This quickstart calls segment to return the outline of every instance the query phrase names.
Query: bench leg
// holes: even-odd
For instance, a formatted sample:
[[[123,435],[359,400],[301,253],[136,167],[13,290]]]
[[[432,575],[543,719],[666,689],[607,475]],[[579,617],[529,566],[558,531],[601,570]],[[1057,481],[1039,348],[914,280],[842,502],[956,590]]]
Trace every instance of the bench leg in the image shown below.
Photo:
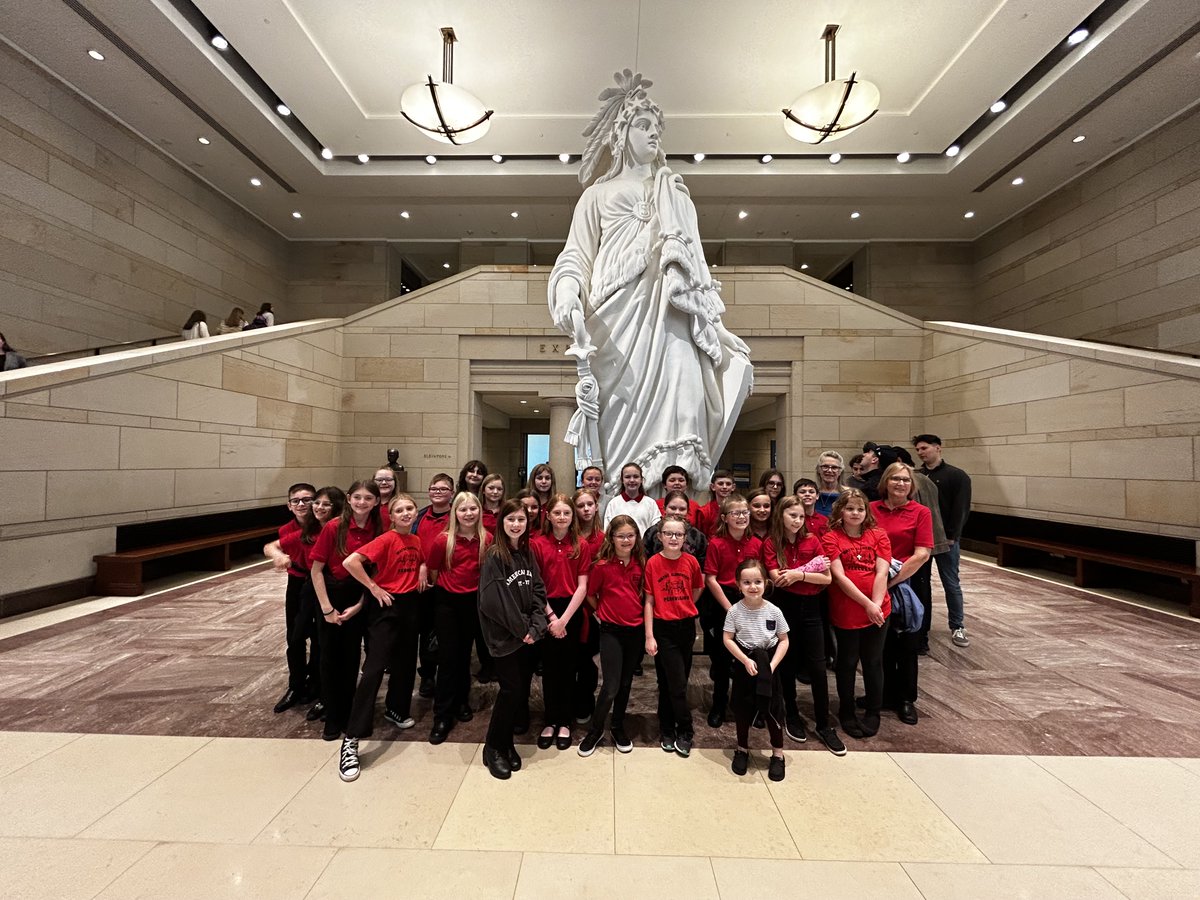
[[[97,560],[97,569],[94,585],[95,593],[104,596],[140,596],[144,591],[142,576],[142,564],[134,560]]]
[[[1000,543],[997,546],[997,564],[1001,567],[1010,567],[1016,565],[1019,555],[1019,548],[1013,546],[1008,544]]]
[[[1096,582],[1096,568],[1088,561],[1082,558],[1077,558],[1076,563],[1076,573],[1074,581],[1075,585],[1079,587],[1095,586]]]
[[[1194,580],[1190,582],[1190,603],[1189,612],[1192,617],[1200,618],[1200,581]]]

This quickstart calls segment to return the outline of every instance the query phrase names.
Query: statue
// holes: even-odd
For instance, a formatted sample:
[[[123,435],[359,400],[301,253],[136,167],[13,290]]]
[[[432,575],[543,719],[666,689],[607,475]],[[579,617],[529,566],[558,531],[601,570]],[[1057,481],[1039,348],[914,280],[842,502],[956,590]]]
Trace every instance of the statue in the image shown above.
[[[575,358],[580,376],[576,391],[578,408],[568,429],[568,442],[574,444],[577,468],[598,464],[605,473],[605,491],[610,497],[620,490],[620,468],[630,461],[642,466],[647,491],[659,484],[664,467],[682,465],[700,485],[707,485],[753,383],[748,346],[723,326],[719,283],[712,279],[701,245],[695,208],[681,177],[668,169],[660,141],[663,128],[663,112],[646,94],[652,83],[627,69],[614,76],[617,86],[600,93],[601,109],[583,133],[587,140],[578,177],[585,186],[596,172],[603,172],[584,192],[575,209],[566,245],[553,267],[548,286],[549,307],[555,326],[573,339],[567,354]]]

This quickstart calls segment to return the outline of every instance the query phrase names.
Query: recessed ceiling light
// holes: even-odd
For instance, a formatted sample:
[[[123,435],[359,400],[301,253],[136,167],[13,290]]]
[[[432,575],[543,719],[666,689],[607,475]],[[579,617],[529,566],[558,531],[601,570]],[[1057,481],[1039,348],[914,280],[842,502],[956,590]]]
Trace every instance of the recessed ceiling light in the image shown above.
[[[990,107],[990,113],[997,114],[1003,111],[1007,108],[1007,103],[1002,99],[994,102]]]
[[[493,162],[498,164],[503,163],[504,159],[503,155],[497,154],[493,154],[491,158]]]
[[[746,210],[741,210],[738,214],[739,221],[740,220],[747,218],[749,214]]]
[[[1086,136],[1082,134],[1076,136],[1072,139],[1072,143],[1076,143],[1077,144],[1083,142],[1086,138]]]
[[[361,153],[357,155],[358,162],[365,164],[370,161],[370,156],[365,153]]]
[[[410,213],[406,210],[399,212],[399,216],[404,219],[410,219]]]
[[[197,139],[200,144],[207,146],[211,143],[209,139],[205,136],[201,136]]]
[[[698,163],[703,161],[705,158],[705,153],[694,153],[693,158],[694,162]]]
[[[559,158],[560,162],[564,163],[568,163],[570,160],[570,154],[564,153],[559,154]]]
[[[216,48],[223,51],[229,48],[229,43],[226,38],[219,34],[215,34],[211,39],[211,44]]]
[[[953,158],[960,154],[961,148],[956,144],[949,146],[945,152],[945,155],[949,158]]]
[[[852,219],[856,219],[860,218],[860,214],[861,215],[859,211],[853,211],[850,215],[851,220]]]
[[[1067,44],[1070,46],[1074,46],[1082,42],[1087,39],[1090,33],[1086,27],[1080,27],[1070,34],[1067,39]]]
[[[303,214],[299,211],[293,211],[291,215],[295,219],[301,219]]]
[[[443,264],[443,268],[445,269],[449,269],[450,267],[450,263],[448,262],[444,262]]]
[[[1011,184],[1014,186],[1021,186],[1024,182],[1024,178],[1019,176],[1012,179]]]
[[[511,217],[515,219],[519,217],[519,212],[515,210],[510,213]]]
[[[532,410],[535,413],[540,413],[540,409],[536,409],[536,408]]]
[[[87,52],[89,56],[93,59],[97,61],[103,61],[105,58],[103,54],[99,51],[95,49],[89,49]]]
[[[436,156],[431,154],[426,156],[425,160],[428,164],[432,165],[436,164],[438,160]]]
[[[910,161],[911,157],[910,153],[906,151],[903,151],[896,156],[896,161],[902,164],[906,163]]]
[[[800,267],[801,270],[804,271],[808,269],[809,265],[806,263],[802,263]]]
[[[257,177],[253,177],[249,179],[249,183],[254,187],[259,187],[262,185],[262,181]]]
[[[328,160],[332,160],[334,156],[332,149],[326,147],[322,149],[320,154],[323,159]]]
[[[836,165],[842,160],[842,155],[839,151],[834,153],[829,156],[829,162]]]
[[[523,405],[525,405],[529,402],[525,400],[520,400],[519,403]]]
[[[770,154],[765,154],[761,157],[760,162],[764,164],[770,163],[773,159],[773,156]]]
[[[291,110],[287,105],[283,103],[279,103],[276,107],[277,112],[281,116],[286,117],[291,115]]]
[[[976,212],[972,211],[968,211],[964,213],[964,219],[969,219],[974,218]]]

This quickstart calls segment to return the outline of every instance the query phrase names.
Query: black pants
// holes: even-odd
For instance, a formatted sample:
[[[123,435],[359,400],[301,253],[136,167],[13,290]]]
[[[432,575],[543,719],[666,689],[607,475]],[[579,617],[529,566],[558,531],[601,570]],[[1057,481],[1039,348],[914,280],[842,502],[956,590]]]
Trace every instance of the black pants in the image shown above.
[[[503,752],[514,749],[513,734],[514,724],[522,713],[527,714],[528,698],[532,673],[532,659],[529,646],[523,646],[511,654],[491,658],[499,687],[485,741],[487,747]]]
[[[603,731],[606,719],[611,709],[611,729],[622,729],[635,670],[645,653],[645,632],[643,626],[624,626],[603,622],[596,629],[598,635],[600,659],[603,679],[588,731],[599,734]]]
[[[918,646],[928,646],[928,635],[931,629],[932,581],[933,554],[929,558],[909,579],[909,584],[920,601],[923,608],[923,616]]]
[[[712,712],[724,716],[729,703],[730,677],[732,668],[736,663],[724,644],[724,625],[726,612],[707,591],[701,598],[700,622],[704,635],[704,648],[710,659],[713,690]],[[740,601],[741,593],[737,588],[729,586],[720,586],[731,605]]]
[[[308,577],[302,578],[288,573],[285,597],[286,659],[289,673],[288,684],[290,690],[303,694],[312,694],[319,690],[319,645],[317,637],[317,619],[313,615],[313,606],[305,600],[305,588],[308,583]]]
[[[824,651],[827,662],[833,661],[836,656],[836,641],[830,615],[828,591],[822,591],[820,605],[824,636]]]
[[[587,622],[587,637],[577,645],[577,660],[576,675],[573,696],[573,710],[577,719],[589,718],[595,709],[597,688],[599,681],[599,672],[595,660],[600,648],[599,635],[599,621],[585,603],[576,615],[581,617],[581,628],[583,622]]]
[[[322,696],[326,710],[325,729],[329,733],[345,731],[348,723],[358,677],[366,614],[362,611],[341,625],[333,625],[322,619],[318,632],[321,648],[320,665]],[[323,571],[328,598],[333,608],[340,611],[356,604],[364,591],[362,585],[351,577],[341,582]]]
[[[687,686],[690,675],[695,638],[696,618],[691,617],[678,620],[655,619],[653,623],[653,634],[658,646],[655,664],[659,695],[658,712],[660,728],[663,734],[691,738],[693,734],[692,718],[687,699]]]
[[[348,737],[365,738],[372,734],[375,703],[386,669],[390,672],[385,705],[402,719],[409,717],[415,676],[418,637],[419,595],[414,593],[393,595],[393,604],[385,608],[372,597],[366,598],[364,611],[367,616],[367,643],[366,658],[355,694],[346,731]]]
[[[778,669],[786,714],[790,716],[798,716],[796,677],[797,673],[805,673],[809,677],[813,703],[815,728],[822,729],[828,727],[829,701],[825,651],[824,628],[821,616],[821,599],[825,594],[802,596],[779,590],[774,593],[774,602],[781,609],[790,629],[788,636],[788,650]]]
[[[475,624],[474,644],[479,663],[478,673],[481,679],[494,674],[493,658],[483,636],[481,621],[477,618]]]
[[[837,643],[836,680],[839,703],[839,719],[852,720],[856,718],[855,695],[856,670],[861,661],[866,698],[864,707],[868,713],[878,714],[882,704],[883,682],[882,650],[887,628],[886,622],[883,626],[869,625],[863,628],[851,629],[835,628]]]
[[[584,610],[579,609],[568,623],[566,636],[560,639],[548,634],[540,643],[542,662],[542,680],[545,711],[544,726],[570,726],[573,720],[572,706],[579,653],[580,634]],[[562,598],[548,598],[547,603],[560,619],[569,605],[570,597]]]
[[[419,624],[419,661],[418,674],[423,678],[435,679],[438,671],[438,653],[435,622],[436,598],[442,592],[438,586],[432,586],[420,595],[418,616]]]
[[[478,592],[455,593],[439,589],[435,601],[435,619],[438,648],[438,680],[434,703],[434,721],[452,722],[460,709],[469,705],[471,649],[478,621]]]
[[[919,649],[922,636],[920,632],[901,632],[892,627],[888,627],[882,655],[883,679],[883,707],[892,708],[906,701],[913,702],[917,701]]]
[[[733,708],[736,726],[738,747],[749,750],[749,734],[752,723],[758,711],[756,696],[756,678],[749,675],[743,664],[736,662],[732,673],[733,693]],[[771,747],[777,749],[783,748],[783,725],[778,716],[780,709],[780,703],[768,704],[767,712],[764,717],[768,730]],[[776,668],[774,680],[777,692],[786,678],[781,672],[782,665]]]

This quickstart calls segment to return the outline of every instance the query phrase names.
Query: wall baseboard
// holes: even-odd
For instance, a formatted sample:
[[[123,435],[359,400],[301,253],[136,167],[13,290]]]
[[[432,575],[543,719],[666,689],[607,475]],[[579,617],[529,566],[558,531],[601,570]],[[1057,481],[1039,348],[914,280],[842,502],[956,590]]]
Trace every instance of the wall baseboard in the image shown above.
[[[92,593],[93,579],[89,577],[53,584],[0,596],[0,619],[47,608],[59,604],[87,597]]]

